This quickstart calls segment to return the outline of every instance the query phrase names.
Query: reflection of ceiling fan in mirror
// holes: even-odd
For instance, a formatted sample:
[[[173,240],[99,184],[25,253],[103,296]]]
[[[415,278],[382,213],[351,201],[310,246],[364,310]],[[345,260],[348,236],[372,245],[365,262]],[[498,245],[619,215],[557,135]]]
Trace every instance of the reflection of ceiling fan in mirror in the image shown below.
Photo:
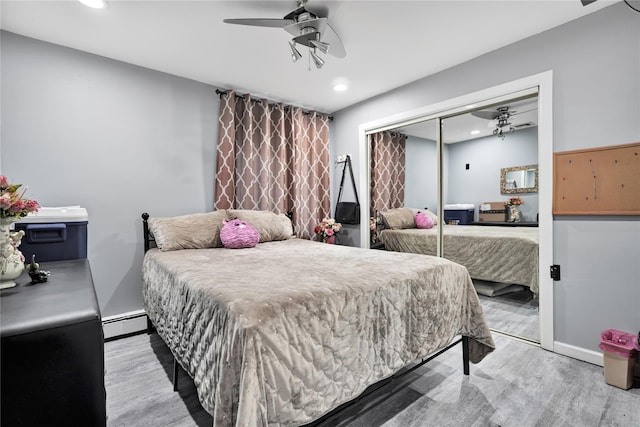
[[[494,127],[493,134],[503,139],[507,133],[515,132],[516,128],[511,122],[510,119],[520,114],[523,114],[534,110],[529,110],[521,112],[509,109],[509,106],[501,106],[494,110],[482,110],[471,112],[473,116],[489,120],[488,127]]]
[[[319,52],[341,58],[346,57],[346,51],[339,37],[329,24],[327,17],[320,17],[304,7],[308,0],[298,0],[298,7],[286,15],[282,19],[262,18],[230,19],[223,19],[224,23],[277,28],[282,28],[293,36],[289,44],[293,61],[299,60],[302,56],[297,47],[299,45],[307,47],[311,58],[317,68],[321,68],[325,62],[320,56]]]

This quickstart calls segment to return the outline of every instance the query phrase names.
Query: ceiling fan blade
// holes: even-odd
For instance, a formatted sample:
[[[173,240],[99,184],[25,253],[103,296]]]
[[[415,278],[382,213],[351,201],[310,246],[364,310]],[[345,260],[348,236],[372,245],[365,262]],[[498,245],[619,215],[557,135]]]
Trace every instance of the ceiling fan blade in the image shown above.
[[[344,46],[341,40],[337,34],[327,22],[325,32],[321,34],[321,41],[329,44],[328,54],[330,54],[338,58],[342,58],[346,57],[346,51]]]
[[[585,6],[586,6],[596,1],[597,0],[581,0],[582,5]]]
[[[515,116],[527,113],[532,111],[536,111],[537,109],[538,108],[533,108],[528,110],[522,111],[513,111],[511,114],[511,116]]]
[[[295,22],[294,20],[290,19],[275,19],[248,18],[244,19],[223,19],[223,23],[237,24],[241,25],[256,26],[265,27],[282,28]]]
[[[500,114],[499,112],[493,111],[475,111],[471,112],[471,115],[476,117],[488,120],[493,120],[497,118]]]

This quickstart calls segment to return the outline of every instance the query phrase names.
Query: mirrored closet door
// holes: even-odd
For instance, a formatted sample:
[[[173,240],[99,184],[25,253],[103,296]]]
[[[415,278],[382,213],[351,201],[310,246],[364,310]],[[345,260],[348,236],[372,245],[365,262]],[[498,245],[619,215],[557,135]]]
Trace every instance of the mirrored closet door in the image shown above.
[[[446,162],[443,169],[446,185],[443,192],[443,211],[444,229],[443,256],[465,265],[470,272],[490,326],[495,330],[535,342],[539,342],[538,279],[538,205],[537,180],[538,148],[537,115],[537,96],[511,101],[443,119],[442,136]]]
[[[381,132],[391,136],[369,134],[371,216],[374,220],[371,229],[371,247],[443,256],[467,267],[482,303],[488,323],[493,330],[535,342],[539,342],[538,287],[538,230],[537,225],[538,203],[537,182],[538,144],[537,121],[537,97],[535,93],[498,103],[488,103],[479,108],[400,126]],[[414,216],[422,210],[441,224],[429,228],[403,227],[401,215],[403,211],[397,208],[409,208]],[[403,157],[380,153],[402,151]],[[386,215],[398,223],[386,224]],[[390,146],[381,147],[380,140],[386,140]]]

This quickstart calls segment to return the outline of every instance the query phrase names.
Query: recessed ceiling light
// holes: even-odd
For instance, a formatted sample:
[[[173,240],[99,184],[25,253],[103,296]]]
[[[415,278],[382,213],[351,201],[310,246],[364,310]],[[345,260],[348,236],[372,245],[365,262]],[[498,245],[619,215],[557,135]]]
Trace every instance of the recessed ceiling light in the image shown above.
[[[106,1],[102,0],[79,0],[80,2],[86,6],[93,8],[100,9],[104,8],[107,6]]]
[[[480,133],[480,131],[478,130],[474,130],[469,133],[472,135],[476,135]]]
[[[346,91],[348,87],[347,86],[346,84],[342,83],[337,83],[339,84],[335,84],[333,88],[334,90],[339,92],[344,91]]]

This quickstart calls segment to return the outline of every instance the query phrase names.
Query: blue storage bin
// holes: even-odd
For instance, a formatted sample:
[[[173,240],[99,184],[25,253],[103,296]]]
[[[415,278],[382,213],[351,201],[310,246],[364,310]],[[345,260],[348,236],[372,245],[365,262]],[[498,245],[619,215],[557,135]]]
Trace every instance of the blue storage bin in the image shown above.
[[[25,234],[19,248],[25,257],[26,262],[30,261],[34,253],[38,262],[44,262],[87,258],[87,233],[88,217],[86,209],[78,207],[56,208],[47,208],[43,207],[35,214],[28,215],[15,224],[15,230],[23,230]]]
[[[445,224],[460,225],[465,225],[474,222],[475,209],[475,205],[469,205],[465,204],[463,205],[445,205],[444,210],[444,218]]]

